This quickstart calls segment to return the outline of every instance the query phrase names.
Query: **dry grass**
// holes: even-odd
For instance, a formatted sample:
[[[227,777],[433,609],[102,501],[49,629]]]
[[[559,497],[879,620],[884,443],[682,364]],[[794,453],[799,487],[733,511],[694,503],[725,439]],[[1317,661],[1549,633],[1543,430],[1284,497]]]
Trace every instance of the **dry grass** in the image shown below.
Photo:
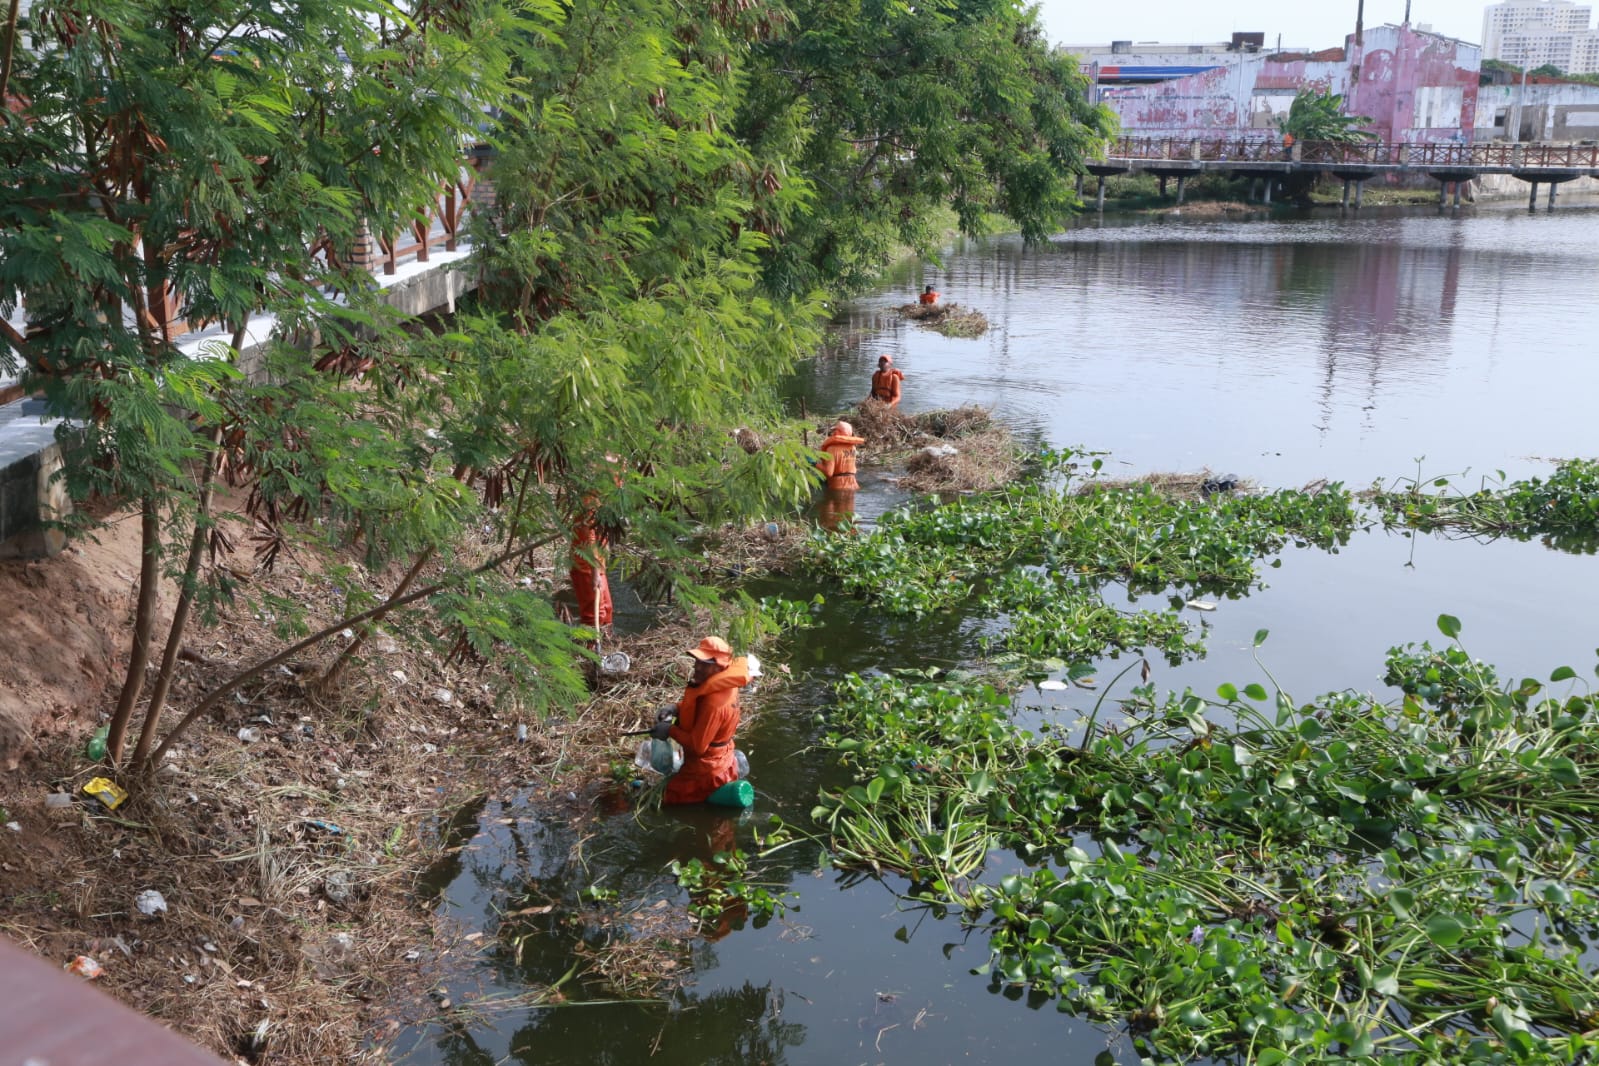
[[[808,534],[808,527],[804,521],[784,521],[745,526],[724,525],[707,539],[712,558],[735,577],[743,579],[773,573],[788,573],[790,565],[799,555]]]
[[[897,478],[900,485],[917,492],[973,492],[997,488],[1014,479],[1020,469],[1020,457],[1008,428],[994,421],[989,409],[975,405],[908,415],[873,400],[866,400],[850,417],[857,433],[868,441],[861,449],[863,464],[878,466],[904,465],[905,473]],[[955,455],[927,453],[926,448],[954,447]]]
[[[974,338],[988,331],[989,323],[984,313],[954,303],[926,305],[917,302],[899,306],[898,313],[904,318],[948,336],[960,338]]]
[[[906,462],[906,473],[900,482],[901,486],[919,492],[975,492],[996,489],[1012,481],[1020,470],[1020,459],[1009,431],[998,425],[955,438],[955,455],[942,454],[933,449],[914,452]]]
[[[1196,500],[1206,497],[1205,484],[1218,476],[1206,467],[1198,472],[1155,472],[1128,478],[1101,478],[1086,482],[1078,489],[1079,495],[1102,491],[1119,491],[1142,486],[1149,486],[1162,495],[1178,498]],[[1231,491],[1240,494],[1251,494],[1259,490],[1255,482],[1241,478]]]

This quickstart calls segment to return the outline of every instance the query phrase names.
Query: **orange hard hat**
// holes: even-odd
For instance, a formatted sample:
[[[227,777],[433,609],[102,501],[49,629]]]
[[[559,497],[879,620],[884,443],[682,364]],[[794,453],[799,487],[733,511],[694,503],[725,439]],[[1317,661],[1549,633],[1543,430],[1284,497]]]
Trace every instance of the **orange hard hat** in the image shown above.
[[[722,666],[728,665],[732,657],[732,651],[730,645],[720,637],[712,636],[705,636],[697,646],[685,653],[701,661],[713,661]]]

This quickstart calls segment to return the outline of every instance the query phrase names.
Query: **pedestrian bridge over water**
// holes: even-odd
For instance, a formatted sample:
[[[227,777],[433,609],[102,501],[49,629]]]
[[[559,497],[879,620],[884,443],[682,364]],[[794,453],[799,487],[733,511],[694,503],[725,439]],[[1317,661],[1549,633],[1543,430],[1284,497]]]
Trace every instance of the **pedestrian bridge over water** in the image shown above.
[[[1187,179],[1199,173],[1219,172],[1262,181],[1266,203],[1274,183],[1292,175],[1324,173],[1344,181],[1343,202],[1348,205],[1352,187],[1359,208],[1363,181],[1381,175],[1422,175],[1440,182],[1440,203],[1446,203],[1452,185],[1457,207],[1461,199],[1461,184],[1485,174],[1507,174],[1531,184],[1529,208],[1535,205],[1540,185],[1547,185],[1551,207],[1559,184],[1582,177],[1599,177],[1599,144],[1561,144],[1498,142],[1454,144],[1299,142],[1287,147],[1275,138],[1153,138],[1125,137],[1110,143],[1104,156],[1088,164],[1087,171],[1098,177],[1097,205],[1103,207],[1105,177],[1121,174],[1148,173],[1159,178],[1163,194],[1168,180],[1177,180],[1177,202],[1181,203]]]

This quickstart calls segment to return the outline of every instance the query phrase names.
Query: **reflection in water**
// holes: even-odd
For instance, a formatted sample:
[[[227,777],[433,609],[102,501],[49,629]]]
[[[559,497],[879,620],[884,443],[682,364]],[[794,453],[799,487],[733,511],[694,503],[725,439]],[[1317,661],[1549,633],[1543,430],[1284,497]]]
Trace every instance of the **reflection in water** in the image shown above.
[[[857,489],[825,489],[817,511],[817,522],[824,529],[830,532],[838,532],[842,529],[846,530],[854,523]]]
[[[857,304],[838,323],[848,335],[862,334],[884,321],[885,330],[856,349],[810,363],[799,386],[816,411],[846,407],[879,354],[891,354],[907,374],[905,406],[912,411],[970,403],[989,403],[1015,424],[1036,426],[1051,443],[1106,449],[1132,469],[1231,469],[1269,485],[1301,484],[1320,476],[1355,484],[1406,472],[1414,456],[1426,454],[1452,470],[1515,466],[1518,473],[1536,472],[1525,457],[1583,454],[1590,448],[1582,399],[1599,386],[1588,339],[1599,327],[1599,304],[1587,298],[1599,276],[1599,210],[1574,208],[1553,217],[1483,210],[1473,217],[1380,214],[1353,219],[1202,223],[1174,220],[1079,228],[1036,250],[1007,237],[971,245],[950,255],[945,266]],[[979,340],[945,338],[899,321],[890,311],[925,276],[951,300],[984,311],[992,328]]]

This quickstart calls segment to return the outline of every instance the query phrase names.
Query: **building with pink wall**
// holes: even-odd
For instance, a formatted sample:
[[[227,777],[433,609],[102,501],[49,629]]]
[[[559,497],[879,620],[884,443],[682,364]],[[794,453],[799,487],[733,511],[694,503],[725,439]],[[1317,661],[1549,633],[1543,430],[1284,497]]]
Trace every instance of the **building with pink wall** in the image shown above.
[[[1407,26],[1386,25],[1365,30],[1358,46],[1352,34],[1343,47],[1312,53],[1240,54],[1229,64],[1155,84],[1101,88],[1100,98],[1119,115],[1124,133],[1136,136],[1184,138],[1226,136],[1275,137],[1279,118],[1285,116],[1293,98],[1303,88],[1345,95],[1349,113],[1371,117],[1370,130],[1382,141],[1429,143],[1471,140],[1482,50],[1477,46]]]

